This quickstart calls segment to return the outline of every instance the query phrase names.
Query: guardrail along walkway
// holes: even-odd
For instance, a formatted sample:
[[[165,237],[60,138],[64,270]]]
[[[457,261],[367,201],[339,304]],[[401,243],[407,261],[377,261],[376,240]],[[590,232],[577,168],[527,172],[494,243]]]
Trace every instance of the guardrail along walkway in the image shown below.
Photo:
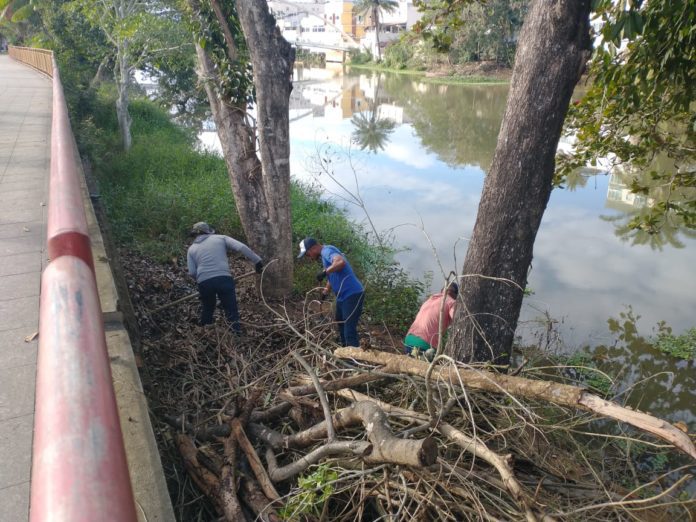
[[[52,85],[50,79],[4,55],[0,55],[0,522],[21,521],[28,519],[37,347],[37,339],[29,340],[38,329],[40,278],[45,259],[46,218],[50,161],[50,139],[52,108]]]

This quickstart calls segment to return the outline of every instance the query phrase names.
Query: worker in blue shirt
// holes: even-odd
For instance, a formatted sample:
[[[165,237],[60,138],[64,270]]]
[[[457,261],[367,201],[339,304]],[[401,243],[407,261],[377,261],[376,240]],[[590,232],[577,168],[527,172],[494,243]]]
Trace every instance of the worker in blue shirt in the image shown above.
[[[337,323],[342,346],[359,346],[359,339],[357,327],[362,311],[364,298],[364,287],[355,275],[351,266],[342,252],[336,246],[319,244],[314,238],[308,237],[299,243],[300,250],[298,259],[306,255],[313,260],[320,260],[323,267],[322,271],[317,274],[316,279],[320,283],[326,278],[327,282],[321,294],[326,297],[332,289],[336,296],[336,304],[335,319]]]

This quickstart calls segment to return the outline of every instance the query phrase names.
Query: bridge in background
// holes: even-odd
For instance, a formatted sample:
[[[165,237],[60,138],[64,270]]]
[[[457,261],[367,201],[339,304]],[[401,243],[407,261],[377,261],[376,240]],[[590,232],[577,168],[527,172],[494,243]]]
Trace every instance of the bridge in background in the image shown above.
[[[64,522],[80,520],[168,521],[174,518],[132,349],[118,310],[118,299],[99,228],[88,196],[67,113],[62,87],[52,53],[34,49],[10,48],[11,57],[0,54],[0,463],[0,521],[53,520]]]

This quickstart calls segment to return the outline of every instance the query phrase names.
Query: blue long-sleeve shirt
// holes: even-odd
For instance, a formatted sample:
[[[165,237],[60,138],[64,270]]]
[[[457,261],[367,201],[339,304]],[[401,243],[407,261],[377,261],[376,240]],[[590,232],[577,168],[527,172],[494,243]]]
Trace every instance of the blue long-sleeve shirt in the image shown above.
[[[328,268],[333,262],[333,258],[337,255],[343,257],[345,264],[344,268],[340,271],[327,274],[330,285],[336,295],[336,300],[340,302],[344,300],[350,296],[364,291],[364,287],[355,275],[351,266],[343,253],[337,247],[330,245],[324,245],[321,251],[321,259],[324,269]]]
[[[188,249],[187,258],[188,272],[199,283],[211,278],[221,276],[231,276],[228,259],[228,253],[233,252],[241,254],[253,264],[261,261],[261,257],[252,251],[247,245],[228,236],[216,234],[203,234],[196,237],[193,243]]]

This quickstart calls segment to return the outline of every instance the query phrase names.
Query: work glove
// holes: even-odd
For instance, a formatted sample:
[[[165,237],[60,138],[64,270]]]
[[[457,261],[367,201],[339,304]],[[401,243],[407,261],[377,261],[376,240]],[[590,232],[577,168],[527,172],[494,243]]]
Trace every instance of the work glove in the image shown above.
[[[316,278],[316,279],[318,282],[322,282],[323,280],[327,275],[326,270],[322,270],[321,272],[317,273]]]
[[[263,262],[264,261],[260,260],[254,265],[254,268],[257,274],[261,274],[263,269]]]

